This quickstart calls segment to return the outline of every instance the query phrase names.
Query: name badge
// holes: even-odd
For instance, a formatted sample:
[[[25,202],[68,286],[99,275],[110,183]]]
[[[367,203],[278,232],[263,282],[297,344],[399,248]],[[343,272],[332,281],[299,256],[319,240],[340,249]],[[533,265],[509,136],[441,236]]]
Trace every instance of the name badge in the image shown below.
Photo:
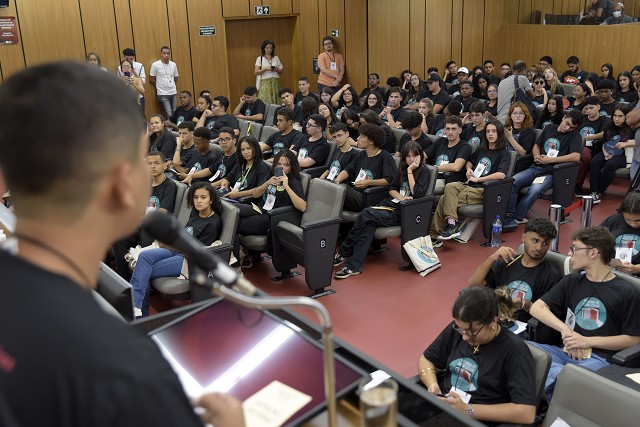
[[[449,164],[449,161],[447,160],[443,160],[436,166],[441,166]]]
[[[195,166],[193,167],[192,167],[188,173],[190,175],[196,172],[197,172],[197,168]]]
[[[625,247],[619,247],[621,248],[616,248],[615,258],[621,260],[619,261],[631,263],[633,254],[633,248]]]
[[[571,309],[567,307],[567,312],[565,322],[566,325],[570,327],[571,330],[574,330],[576,321],[575,315]]]
[[[366,179],[367,177],[366,171],[364,169],[360,169],[360,170],[356,178],[355,182],[361,181]]]
[[[236,182],[236,183],[233,188],[233,191],[239,191],[241,186],[241,182]]]
[[[474,170],[473,172],[473,176],[477,178],[479,178],[482,176],[486,169],[486,164],[482,163],[478,163],[478,164]]]
[[[275,203],[276,199],[275,195],[271,194],[270,193],[267,197],[265,202],[263,206],[263,210],[270,211],[273,207]]]
[[[551,144],[551,145],[547,153],[548,158],[549,157],[553,157],[553,158],[557,157],[559,153],[557,149],[556,148],[555,144]]]
[[[468,404],[471,398],[470,394],[462,390],[458,389],[455,386],[450,389],[450,392],[453,392],[457,394],[465,404]]]
[[[329,173],[327,177],[328,180],[333,181],[337,177],[338,173],[338,167],[334,165],[335,166],[332,166]]]
[[[330,65],[330,69],[336,71],[337,71],[337,63],[335,62],[331,62]]]

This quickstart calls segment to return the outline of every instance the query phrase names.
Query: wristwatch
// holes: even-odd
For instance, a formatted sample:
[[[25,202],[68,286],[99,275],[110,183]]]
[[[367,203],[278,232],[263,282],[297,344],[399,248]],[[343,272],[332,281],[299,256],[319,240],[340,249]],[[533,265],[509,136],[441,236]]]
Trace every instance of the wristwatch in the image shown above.
[[[467,411],[467,415],[471,417],[473,417],[474,411],[472,405],[473,404],[468,404]]]

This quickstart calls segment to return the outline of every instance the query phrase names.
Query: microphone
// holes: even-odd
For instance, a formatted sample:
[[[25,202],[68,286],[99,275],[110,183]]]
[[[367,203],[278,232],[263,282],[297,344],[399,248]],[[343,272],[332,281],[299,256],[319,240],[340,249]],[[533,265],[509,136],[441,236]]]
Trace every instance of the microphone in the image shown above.
[[[180,252],[191,262],[200,268],[208,272],[225,286],[230,286],[234,284],[238,281],[238,274],[224,262],[214,253],[210,251],[199,241],[184,230],[173,215],[160,212],[153,212],[145,216],[142,227],[152,236],[159,241],[174,248]]]

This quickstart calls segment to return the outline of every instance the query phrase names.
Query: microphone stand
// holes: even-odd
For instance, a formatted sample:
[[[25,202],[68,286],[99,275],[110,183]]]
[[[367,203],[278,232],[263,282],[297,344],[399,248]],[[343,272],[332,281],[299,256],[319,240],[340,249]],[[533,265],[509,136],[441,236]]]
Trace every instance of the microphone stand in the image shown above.
[[[262,309],[281,309],[287,307],[306,307],[312,309],[319,318],[322,328],[325,397],[328,402],[328,411],[329,427],[337,427],[337,408],[335,382],[335,365],[333,349],[333,338],[332,323],[328,312],[322,304],[308,297],[255,297],[255,287],[248,281],[242,277],[236,276],[235,280],[230,283],[236,290],[222,284],[215,280],[219,278],[224,283],[229,283],[229,278],[218,277],[215,270],[211,271],[212,279],[206,272],[191,263],[190,268],[190,282],[200,286],[204,286],[211,289],[212,293],[246,307]]]

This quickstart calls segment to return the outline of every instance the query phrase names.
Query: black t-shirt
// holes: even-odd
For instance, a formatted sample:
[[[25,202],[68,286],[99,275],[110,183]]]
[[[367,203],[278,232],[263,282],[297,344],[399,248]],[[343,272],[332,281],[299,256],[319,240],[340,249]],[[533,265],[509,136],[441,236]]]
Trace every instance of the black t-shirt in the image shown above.
[[[323,136],[319,139],[315,141],[310,141],[309,137],[305,135],[297,141],[295,149],[298,154],[298,159],[309,158],[313,159],[316,163],[312,167],[323,166],[325,163],[329,155],[330,147],[325,137]]]
[[[180,155],[181,165],[185,165],[189,163],[192,157],[196,151],[195,146],[195,145],[190,146],[192,147],[186,148],[182,147],[180,153]]]
[[[536,122],[536,123],[535,127],[542,130],[548,126],[553,125],[559,125],[563,118],[564,117],[560,114],[555,114],[554,116],[546,115],[548,116],[541,115]]]
[[[534,97],[532,100],[533,105],[536,106],[544,104],[544,94],[537,95],[536,96],[534,92]],[[551,94],[549,90],[545,90],[548,99],[551,98]]]
[[[370,93],[375,92],[378,97],[382,100],[384,98],[385,94],[385,89],[384,89],[379,86],[377,88],[373,89],[372,89],[368,87],[362,90],[359,96],[359,98],[367,98]]]
[[[399,107],[390,111],[392,117],[395,122],[401,122],[405,115],[407,111],[403,108],[400,105]],[[385,116],[381,118],[386,122],[387,121],[386,114]]]
[[[320,98],[315,93],[309,92],[309,94],[305,96],[299,91],[298,91],[295,96],[294,101],[297,106],[301,106],[302,101],[305,97],[310,96],[314,98],[318,103],[320,102]]]
[[[251,189],[261,185],[271,177],[270,168],[268,164],[260,159],[256,164],[255,159],[253,165],[247,169],[246,164],[242,165],[238,162],[225,179],[230,183],[232,189],[239,183],[239,187],[236,191],[243,191]]]
[[[569,308],[575,315],[575,324],[574,331],[586,337],[599,336],[604,337],[622,335],[640,336],[640,324],[637,317],[640,312],[640,293],[633,285],[618,277],[606,282],[593,282],[587,279],[586,274],[576,273],[564,277],[560,282],[541,298],[547,305],[553,314],[561,320],[565,319]],[[602,357],[607,358],[613,355],[616,351],[594,348],[593,352]]]
[[[405,104],[406,105],[408,106],[418,104],[421,99],[425,98],[428,92],[428,91],[423,88],[420,88],[419,90],[412,95],[410,96],[408,93],[407,98]]]
[[[279,131],[271,135],[265,142],[265,144],[271,147],[273,156],[277,155],[280,151],[288,149],[292,146],[297,144],[299,139],[304,135],[299,131],[294,129],[286,135]]]
[[[227,157],[227,155],[219,156],[215,162],[209,167],[210,172],[214,175],[208,179],[213,182],[220,180],[227,177],[232,170],[236,167],[238,158],[235,152]]]
[[[559,95],[564,96],[565,94],[563,87],[561,85],[557,84],[556,87],[554,94],[555,95]],[[547,94],[551,94],[551,88],[549,84],[547,83],[545,83],[545,90],[549,93]]]
[[[583,99],[582,103],[578,104],[575,104],[576,99],[571,96],[567,98],[569,101],[569,108],[565,109],[565,111],[572,109],[575,109],[581,112],[582,112],[582,110],[586,104],[586,99]]]
[[[292,111],[293,117],[293,122],[295,123],[302,124],[304,121],[304,117],[302,113],[301,107],[297,106],[299,105],[294,105],[294,107]],[[276,109],[274,116],[272,125],[275,126],[277,125],[277,121],[278,111],[282,108],[288,108],[283,106]]]
[[[407,178],[400,182],[400,175],[398,171],[390,187],[390,190],[394,190],[404,196],[409,196],[415,199],[420,198],[425,196],[429,185],[429,170],[424,166],[419,169],[414,170],[413,174],[415,180],[413,192],[412,192]],[[389,196],[378,205],[389,207],[396,209],[399,207],[398,203],[392,202],[393,198]]]
[[[44,270],[19,258],[0,250],[0,270],[3,276],[0,292],[0,343],[0,351],[5,362],[0,369],[0,395],[4,396],[18,424],[22,426],[81,427],[104,427],[118,425],[203,426],[188,401],[176,376],[155,345],[147,336],[102,310],[89,292],[67,278]]]
[[[170,117],[169,120],[176,125],[178,125],[183,122],[187,122],[192,121],[198,111],[194,106],[187,110],[183,106],[179,106]]]
[[[615,242],[616,250],[623,248],[632,248],[633,255],[631,261],[634,264],[640,264],[640,229],[634,228],[628,225],[621,214],[617,213],[603,220],[601,225],[607,228],[615,237]]]
[[[208,246],[217,240],[218,240],[222,230],[222,221],[220,215],[216,214],[206,218],[200,217],[197,211],[193,210],[189,219],[185,227],[185,231],[197,239],[203,244]]]
[[[600,115],[603,116],[610,117],[612,116],[616,106],[618,105],[618,104],[615,100],[608,104],[601,102],[600,107]]]
[[[358,151],[351,149],[346,152],[342,152],[337,146],[332,155],[329,164],[328,170],[330,176],[335,168],[334,177],[337,177],[341,171],[345,169],[347,165],[351,163],[357,157]]]
[[[582,70],[575,74],[568,71],[563,72],[559,80],[563,83],[576,85],[580,83],[584,83],[588,76],[588,72]]]
[[[426,97],[429,98],[433,102],[434,106],[438,104],[442,105],[444,107],[443,108],[447,106],[450,100],[449,94],[442,90],[435,94],[435,95],[429,92]]]
[[[511,293],[511,298],[516,298],[520,297],[532,302],[536,301],[551,289],[563,277],[548,259],[545,259],[535,267],[530,268],[522,266],[521,258],[509,266],[502,259],[493,264],[485,279],[488,286],[494,289],[500,287],[507,286]],[[517,319],[526,323],[532,316],[523,310],[519,310]]]
[[[522,147],[526,152],[528,154],[530,154],[536,139],[535,133],[532,127],[522,130],[514,128],[512,130],[512,134],[514,138]],[[511,151],[515,151],[510,143],[506,148]]]
[[[479,351],[475,354],[471,345],[463,341],[463,337],[452,328],[452,321],[422,354],[438,369],[445,371],[444,378],[438,381],[442,392],[447,394],[452,386],[471,394],[470,404],[489,404],[512,403],[528,405],[535,405],[537,393],[535,386],[534,363],[531,353],[524,341],[509,331],[503,328],[494,340],[479,346]]]
[[[597,119],[593,121],[590,120],[585,116],[580,128],[578,130],[582,137],[598,134],[604,130],[609,120],[608,117],[599,115]],[[593,153],[595,154],[601,151],[602,139],[598,139],[600,140],[585,141],[585,146],[589,146]]]
[[[510,163],[510,156],[508,150],[504,149],[493,149],[478,148],[471,156],[470,160],[473,165],[474,171],[479,163],[484,163],[486,167],[481,176],[482,177],[498,172],[503,172],[506,176]],[[469,185],[473,187],[482,187],[482,182],[470,182]]]
[[[461,112],[469,112],[471,106],[474,102],[478,101],[478,99],[472,96],[471,96],[467,98],[466,99],[461,96],[463,95],[459,95],[454,98],[454,99],[462,104],[462,108]]]
[[[356,180],[362,169],[366,175],[366,180],[385,179],[390,185],[397,173],[395,162],[391,154],[387,151],[381,150],[374,156],[368,157],[366,150],[362,150],[352,162],[346,166],[345,171],[349,174],[349,178],[344,182],[351,186],[351,182]]]
[[[211,131],[212,139],[218,137],[220,129],[224,127],[230,127],[235,130],[239,130],[240,128],[237,118],[229,114],[227,114],[220,116],[211,116],[206,119],[204,125],[206,127]]]
[[[485,107],[487,112],[492,115],[492,116],[497,117],[497,102],[495,105],[491,106],[490,107],[489,102],[487,102]]]
[[[619,101],[628,103],[633,104],[637,102],[639,98],[638,96],[638,92],[634,90],[630,90],[626,92],[619,92]]]
[[[192,157],[188,164],[186,164],[185,169],[188,173],[193,173],[198,172],[204,169],[208,169],[222,157],[218,151],[210,150],[204,155],[197,151],[195,153]],[[205,181],[206,179],[194,180],[196,181]]]
[[[558,126],[554,125],[551,125],[544,128],[539,138],[536,143],[540,150],[540,154],[546,155],[549,149],[554,149],[558,151],[558,157],[574,153],[582,153],[582,137],[578,131],[572,131],[565,133],[558,132]],[[539,175],[551,174],[553,170],[553,164],[542,166],[545,171]]]
[[[293,204],[289,195],[283,186],[277,186],[270,184],[265,192],[258,202],[259,207],[263,208],[268,196],[272,193],[276,198],[272,209],[288,206],[292,206]],[[304,191],[301,182],[294,178],[290,178],[288,182],[290,187],[296,195],[305,200]]]
[[[428,163],[437,166],[453,163],[458,159],[461,158],[465,160],[465,164],[470,159],[472,150],[471,146],[466,142],[461,140],[450,148],[448,138],[442,137],[437,139],[427,152],[428,160],[427,158]],[[447,178],[447,182],[465,181],[466,173],[466,168],[464,165],[458,173],[453,173]]]
[[[166,159],[171,159],[175,152],[176,145],[176,140],[172,133],[166,130],[159,135],[155,134],[150,135],[150,152],[158,151],[162,153]]]
[[[415,140],[422,148],[425,153],[431,147],[432,143],[431,141],[425,133],[423,133]],[[401,137],[399,146],[398,150],[400,153],[407,142],[412,141],[412,137],[407,132]]]
[[[444,134],[444,124],[446,117],[443,113],[434,116],[432,126],[429,126],[429,134],[434,135],[438,137],[442,137]]]
[[[258,98],[255,102],[251,103],[245,102],[241,105],[240,110],[240,114],[247,116],[251,116],[259,114],[263,114],[263,119],[255,121],[258,123],[264,124],[265,113],[266,107],[263,101]]]
[[[173,180],[166,178],[163,182],[156,186],[152,187],[152,194],[150,197],[148,205],[148,209],[156,210],[161,208],[165,209],[170,213],[174,213],[175,202],[176,202],[177,185]]]
[[[466,123],[463,127],[460,137],[460,139],[466,141],[469,145],[473,146],[478,147],[481,141],[481,138],[485,131],[484,127],[478,131],[475,126],[471,123]]]

